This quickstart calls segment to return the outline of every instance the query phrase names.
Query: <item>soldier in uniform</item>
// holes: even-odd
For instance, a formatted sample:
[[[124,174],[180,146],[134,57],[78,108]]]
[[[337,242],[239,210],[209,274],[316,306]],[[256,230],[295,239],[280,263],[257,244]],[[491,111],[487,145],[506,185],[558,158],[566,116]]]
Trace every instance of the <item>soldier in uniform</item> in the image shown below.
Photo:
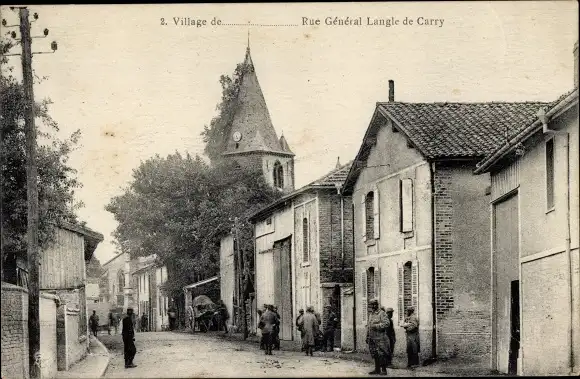
[[[390,355],[387,363],[387,367],[392,368],[393,368],[392,362],[392,358],[394,354],[394,349],[396,341],[396,339],[393,322],[393,312],[394,312],[393,308],[389,307],[387,308],[386,309],[386,313],[389,320],[389,325],[387,329],[387,337],[389,338],[390,344],[391,355]]]
[[[133,319],[133,309],[128,307],[126,317],[122,321],[122,335],[124,347],[124,352],[125,368],[133,368],[138,366],[133,364],[133,360],[135,356],[136,352],[135,342],[135,333]]]
[[[374,299],[369,302],[369,311],[366,341],[369,347],[369,350],[375,362],[375,369],[368,374],[372,375],[383,374],[387,375],[387,366],[391,355],[390,342],[387,334],[387,330],[390,322],[385,311],[379,308],[378,300]]]

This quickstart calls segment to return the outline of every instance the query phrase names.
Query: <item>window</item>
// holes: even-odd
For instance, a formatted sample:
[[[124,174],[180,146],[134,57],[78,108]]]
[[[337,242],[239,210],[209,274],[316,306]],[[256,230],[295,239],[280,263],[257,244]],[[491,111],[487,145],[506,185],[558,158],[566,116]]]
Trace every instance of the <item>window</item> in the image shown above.
[[[361,208],[362,210],[362,231],[363,241],[371,239],[378,239],[380,234],[380,225],[379,218],[380,214],[379,209],[379,192],[377,187],[376,189],[362,196]]]
[[[310,245],[309,224],[308,217],[304,217],[302,221],[302,225],[303,251],[303,262],[309,262],[310,256]]]
[[[547,141],[545,146],[546,164],[546,199],[547,209],[549,210],[553,209],[555,205],[554,200],[554,139],[552,138]]]
[[[120,293],[124,289],[126,285],[125,282],[125,276],[122,270],[119,270],[118,273],[118,286]]]
[[[403,264],[398,264],[398,314],[400,324],[404,320],[407,308],[411,306],[415,307],[415,314],[418,314],[418,261],[408,261]]]
[[[374,192],[369,192],[365,198],[365,219],[366,235],[365,233],[367,239],[374,238],[374,213],[373,209],[374,203]]]
[[[379,268],[375,267],[370,267],[361,273],[362,304],[362,308],[363,322],[366,322],[368,319],[368,301],[375,299],[379,300],[380,296],[380,272]]]
[[[279,188],[283,188],[284,186],[284,172],[283,167],[279,161],[276,161],[274,165],[273,171],[274,187]]]
[[[400,232],[409,232],[413,231],[413,179],[400,179]]]

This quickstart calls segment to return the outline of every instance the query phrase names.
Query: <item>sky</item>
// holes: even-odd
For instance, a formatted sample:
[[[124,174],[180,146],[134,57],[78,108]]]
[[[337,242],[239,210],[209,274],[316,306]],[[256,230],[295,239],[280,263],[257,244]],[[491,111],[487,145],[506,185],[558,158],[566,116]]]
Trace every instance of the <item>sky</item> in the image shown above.
[[[90,227],[106,237],[94,254],[103,263],[115,255],[112,233],[117,225],[112,214],[105,211],[104,207],[130,183],[133,168],[156,154],[163,156],[177,152],[203,155],[203,142],[200,134],[215,114],[221,95],[219,76],[231,73],[244,58],[249,33],[252,58],[277,134],[283,133],[295,155],[296,188],[313,181],[333,169],[339,156],[343,164],[355,157],[377,102],[388,100],[388,79],[395,80],[395,100],[407,102],[551,101],[573,87],[573,46],[578,36],[578,5],[576,1],[482,2],[437,2],[270,4],[84,5],[32,6],[29,11],[39,13],[39,20],[33,24],[33,35],[40,35],[45,27],[50,29],[48,38],[33,39],[33,51],[50,51],[51,40],[59,42],[56,54],[34,55],[33,66],[36,76],[48,78],[34,87],[36,99],[51,98],[50,114],[60,125],[59,137],[64,138],[80,128],[82,135],[79,148],[71,154],[71,162],[84,186],[75,195],[86,204],[77,214]],[[364,25],[325,25],[326,17],[345,19],[360,19]],[[388,27],[366,25],[369,19],[398,19],[400,24]],[[175,25],[174,18],[204,20],[208,23],[202,27]],[[11,24],[18,22],[16,14],[3,7],[2,16]],[[445,20],[434,25],[417,25],[425,19]],[[13,56],[10,61],[19,76],[20,59]],[[320,21],[320,25],[303,25],[303,18]],[[406,17],[414,25],[402,25]],[[214,18],[223,24],[210,25]]]

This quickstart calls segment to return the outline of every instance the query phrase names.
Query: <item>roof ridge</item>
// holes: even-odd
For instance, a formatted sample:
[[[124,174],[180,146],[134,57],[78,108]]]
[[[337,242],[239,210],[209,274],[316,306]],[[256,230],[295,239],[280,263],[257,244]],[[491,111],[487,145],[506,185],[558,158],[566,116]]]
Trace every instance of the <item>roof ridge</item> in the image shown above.
[[[469,105],[477,105],[500,104],[551,104],[554,100],[550,101],[501,101],[479,102],[445,102],[440,101],[436,102],[403,102],[399,101],[391,102],[377,102],[378,105],[401,104],[416,105],[436,105],[440,104],[444,105],[446,104]]]

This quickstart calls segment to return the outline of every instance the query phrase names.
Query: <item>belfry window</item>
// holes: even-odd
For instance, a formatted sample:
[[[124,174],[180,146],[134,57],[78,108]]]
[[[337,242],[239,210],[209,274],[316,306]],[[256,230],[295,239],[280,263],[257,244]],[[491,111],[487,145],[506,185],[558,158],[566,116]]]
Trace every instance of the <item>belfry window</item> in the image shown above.
[[[273,171],[274,187],[279,188],[283,188],[284,186],[284,174],[283,167],[279,161],[276,161],[274,165]]]

